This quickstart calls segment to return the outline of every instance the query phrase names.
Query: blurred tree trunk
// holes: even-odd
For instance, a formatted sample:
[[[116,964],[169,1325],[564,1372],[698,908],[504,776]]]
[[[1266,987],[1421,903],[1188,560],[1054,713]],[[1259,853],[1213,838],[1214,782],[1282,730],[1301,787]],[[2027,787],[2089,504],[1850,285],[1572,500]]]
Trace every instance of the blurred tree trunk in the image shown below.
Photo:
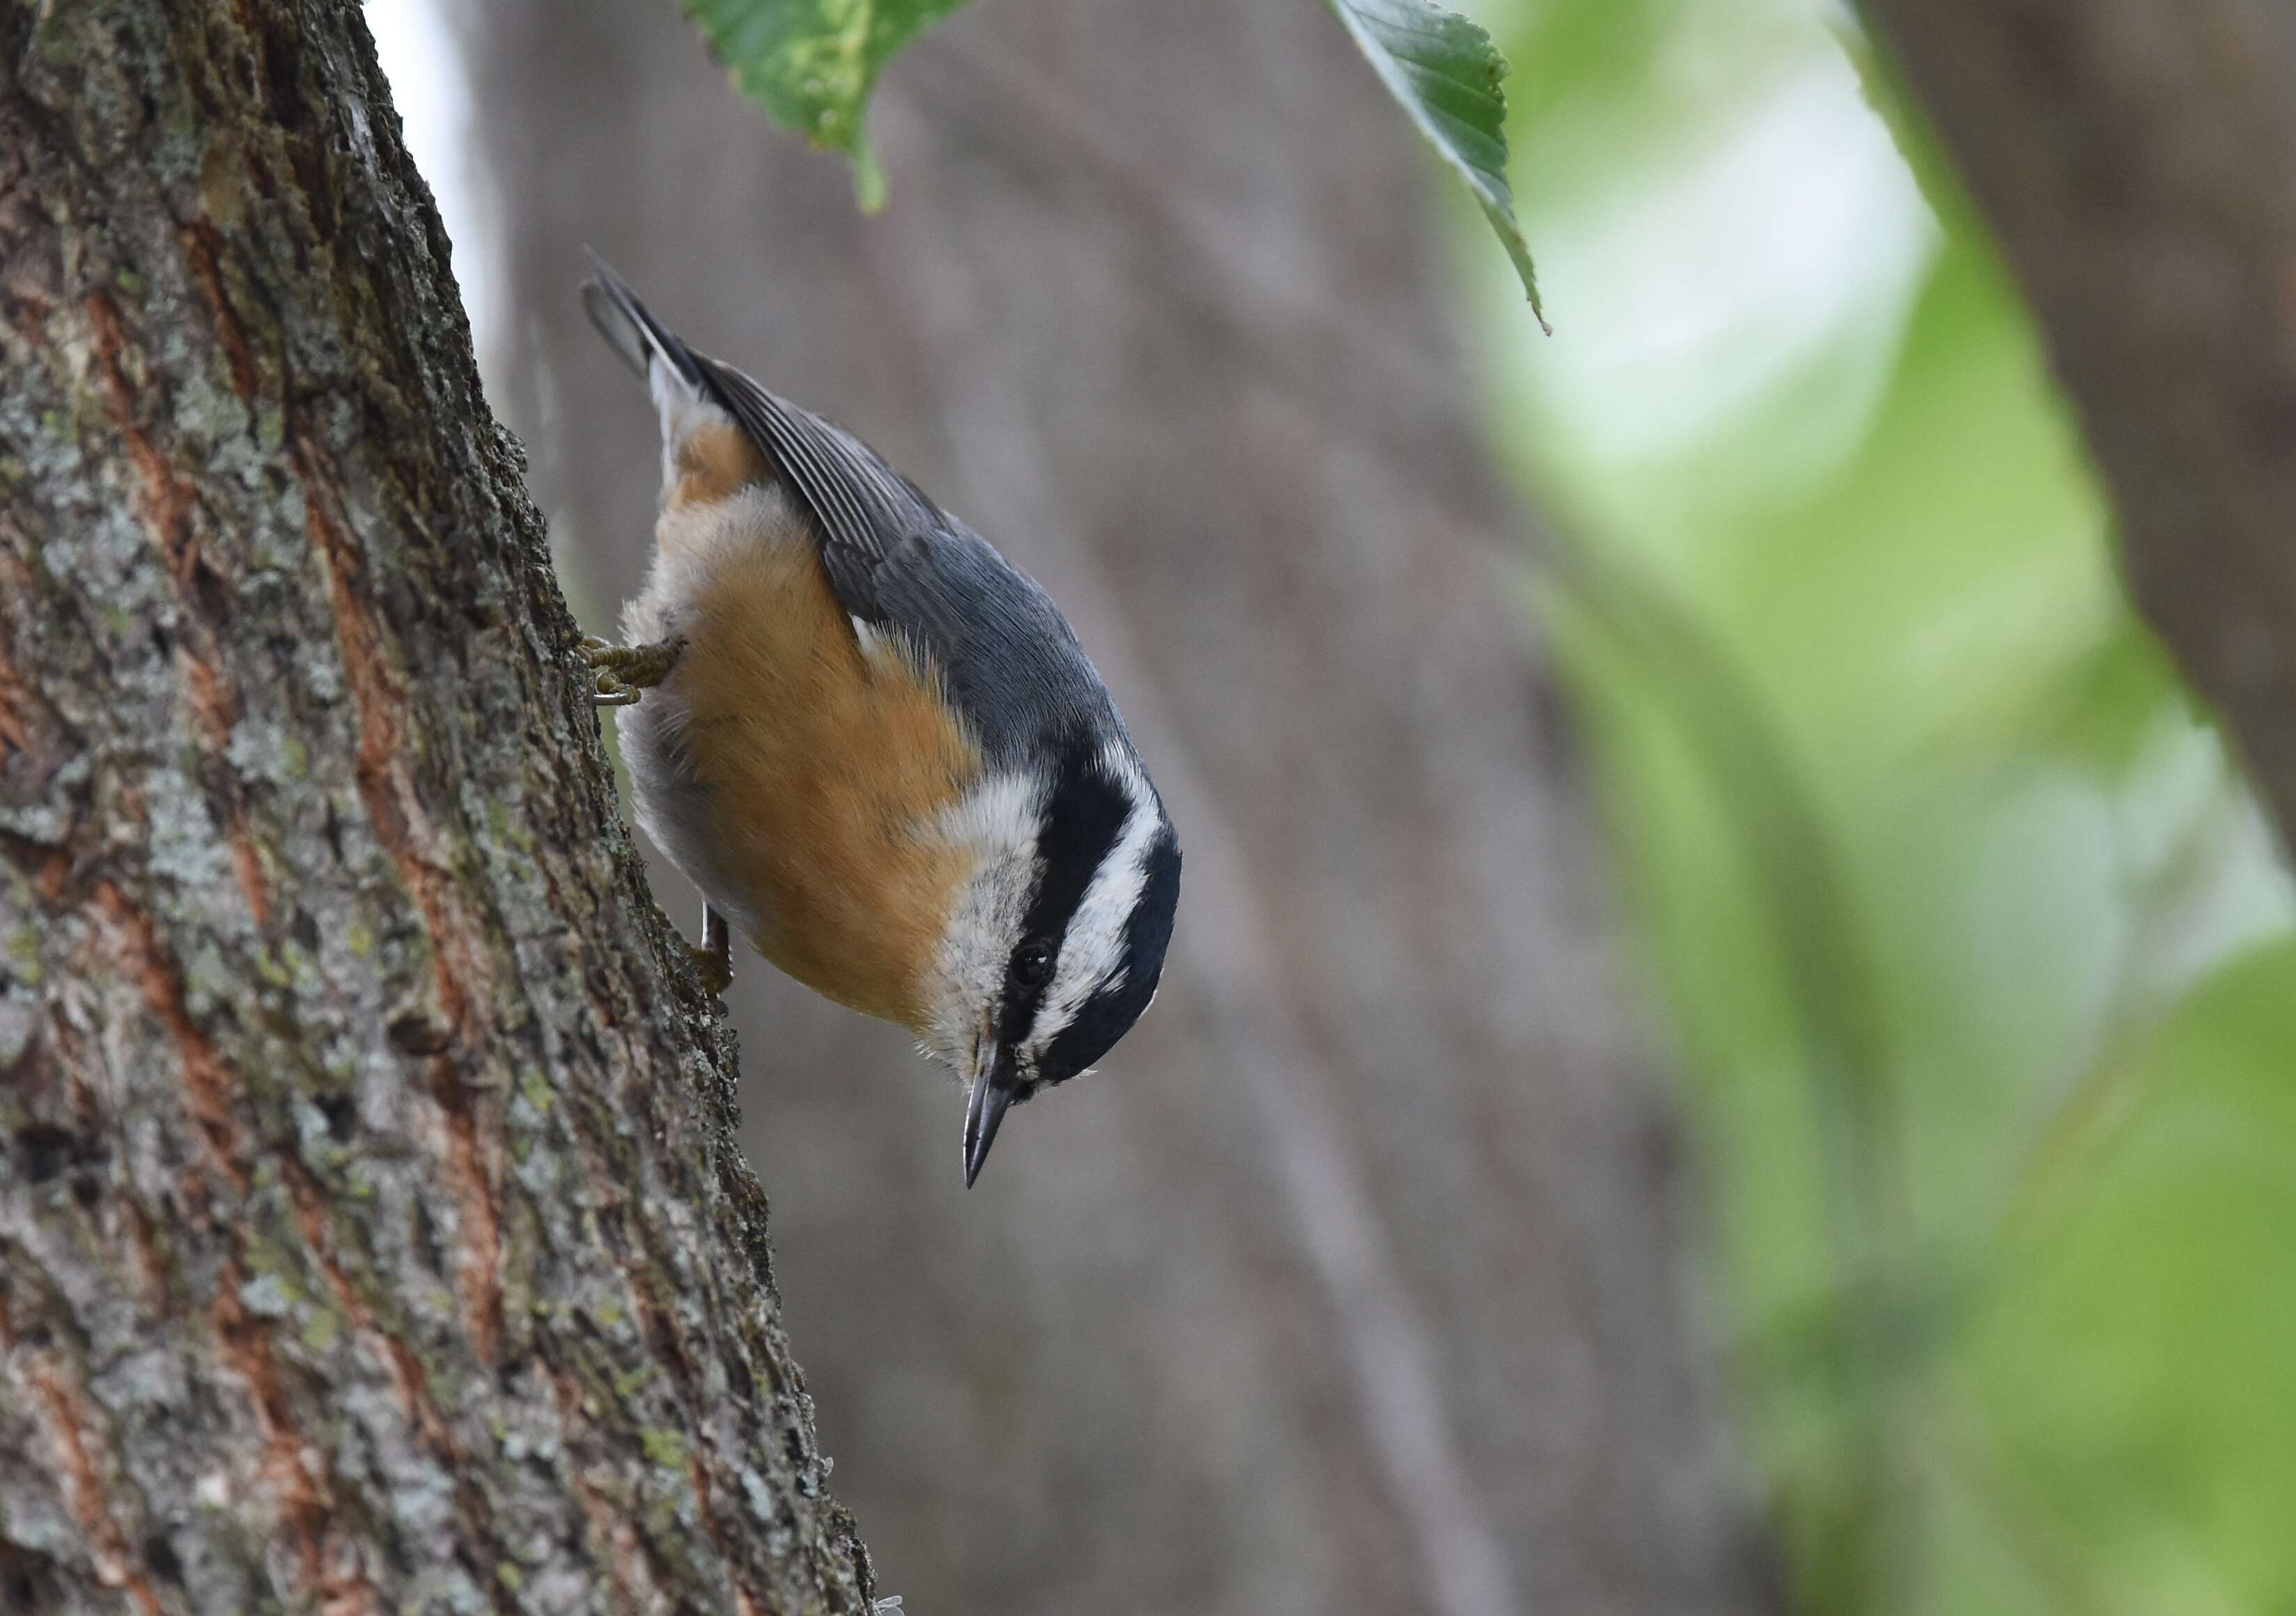
[[[1866,10],[1929,110],[2030,299],[2116,504],[2127,573],[2136,604],[2229,727],[2287,847],[2296,848],[2296,8],[2283,0],[1865,0]]]
[[[1607,916],[1573,754],[1503,558],[1522,522],[1493,491],[1449,328],[1423,162],[1365,67],[1311,0],[993,0],[970,8],[898,63],[873,115],[892,188],[883,216],[857,215],[848,175],[741,105],[667,0],[492,0],[463,7],[484,182],[506,202],[500,402],[535,453],[535,486],[605,623],[643,566],[652,521],[653,429],[645,401],[583,324],[572,292],[594,242],[686,337],[852,425],[1046,582],[1076,618],[1169,795],[1188,860],[1178,938],[1160,1003],[1102,1073],[1016,1114],[979,1190],[958,1188],[959,1099],[887,1032],[810,999],[745,955],[732,997],[752,1053],[747,1138],[775,1194],[780,1273],[822,1395],[824,1431],[890,1583],[921,1612],[1250,1613],[1738,1611],[1762,1598],[1695,1302],[1674,1128],[1613,992]]]
[[[619,815],[515,448],[486,413],[430,200],[410,165],[357,6],[348,1],[52,0],[0,7],[0,1611],[13,1612],[861,1612],[869,1578],[845,1516],[824,1499],[808,1401],[781,1337],[766,1259],[763,1199],[733,1144],[731,1046],[669,953]]]

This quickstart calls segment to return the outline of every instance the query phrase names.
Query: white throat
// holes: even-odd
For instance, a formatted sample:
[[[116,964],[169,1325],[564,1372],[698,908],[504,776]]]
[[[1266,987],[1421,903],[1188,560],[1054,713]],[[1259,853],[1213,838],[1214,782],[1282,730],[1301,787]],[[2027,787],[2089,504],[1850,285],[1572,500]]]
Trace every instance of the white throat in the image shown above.
[[[1021,775],[989,775],[943,814],[937,829],[949,842],[973,854],[973,871],[960,890],[944,931],[927,997],[927,1024],[918,1031],[924,1052],[969,1077],[977,1053],[991,1037],[1007,967],[1026,915],[1036,877],[1037,833],[1043,813],[1043,792],[1038,783]]]

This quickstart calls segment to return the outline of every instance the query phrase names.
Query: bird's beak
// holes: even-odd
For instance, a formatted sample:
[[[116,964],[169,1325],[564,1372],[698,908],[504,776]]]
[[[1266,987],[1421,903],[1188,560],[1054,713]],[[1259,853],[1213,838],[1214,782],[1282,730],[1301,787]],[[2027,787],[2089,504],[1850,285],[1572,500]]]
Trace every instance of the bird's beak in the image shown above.
[[[1018,1071],[1011,1053],[998,1048],[975,1071],[970,1092],[964,1131],[964,1178],[967,1188],[972,1185],[988,1153],[1004,1116],[1018,1087]]]

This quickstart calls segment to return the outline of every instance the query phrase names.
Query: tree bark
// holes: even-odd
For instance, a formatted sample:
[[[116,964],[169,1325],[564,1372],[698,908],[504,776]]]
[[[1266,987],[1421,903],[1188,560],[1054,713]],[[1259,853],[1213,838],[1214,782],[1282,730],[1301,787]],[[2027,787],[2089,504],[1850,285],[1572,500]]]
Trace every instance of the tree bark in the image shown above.
[[[2030,301],[2117,507],[2125,565],[2136,602],[2196,687],[2221,713],[2287,846],[2296,846],[2296,8],[2281,0],[1865,0],[1866,9],[1931,113]]]
[[[516,447],[484,408],[440,232],[351,0],[56,0],[0,6],[0,1612],[865,1612],[871,1573],[844,1513],[824,1497],[809,1400],[780,1333],[760,1193],[734,1143],[733,1050],[654,910],[622,824]]]
[[[1172,807],[1188,862],[1160,1001],[1104,1068],[1014,1115],[978,1189],[958,1187],[959,1103],[893,1035],[808,998],[743,955],[732,999],[752,1052],[747,1140],[775,1190],[782,1276],[823,1394],[824,1435],[888,1577],[921,1610],[1265,1616],[1743,1611],[1762,1602],[1742,1496],[1706,1364],[1671,1118],[1611,983],[1611,932],[1575,756],[1505,560],[1524,521],[1494,489],[1452,332],[1424,161],[1369,72],[1313,0],[981,0],[902,57],[872,114],[892,186],[884,215],[857,215],[848,175],[742,104],[666,2],[490,0],[465,8],[484,189],[504,201],[498,403],[534,448],[536,488],[604,624],[644,564],[651,520],[652,416],[574,303],[583,242],[597,245],[686,338],[854,427],[1052,588],[1109,679]]]

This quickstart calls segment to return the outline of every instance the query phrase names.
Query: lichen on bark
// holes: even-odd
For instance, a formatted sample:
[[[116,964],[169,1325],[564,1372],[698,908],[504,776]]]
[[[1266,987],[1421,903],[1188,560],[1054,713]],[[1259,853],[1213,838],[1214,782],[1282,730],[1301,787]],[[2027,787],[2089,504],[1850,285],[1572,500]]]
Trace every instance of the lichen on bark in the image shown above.
[[[770,1281],[762,1194],[732,1144],[734,1049],[653,907],[622,824],[517,446],[486,411],[436,212],[408,158],[357,6],[347,0],[60,0],[0,12],[0,1611],[865,1611],[867,1558],[834,1502]]]

